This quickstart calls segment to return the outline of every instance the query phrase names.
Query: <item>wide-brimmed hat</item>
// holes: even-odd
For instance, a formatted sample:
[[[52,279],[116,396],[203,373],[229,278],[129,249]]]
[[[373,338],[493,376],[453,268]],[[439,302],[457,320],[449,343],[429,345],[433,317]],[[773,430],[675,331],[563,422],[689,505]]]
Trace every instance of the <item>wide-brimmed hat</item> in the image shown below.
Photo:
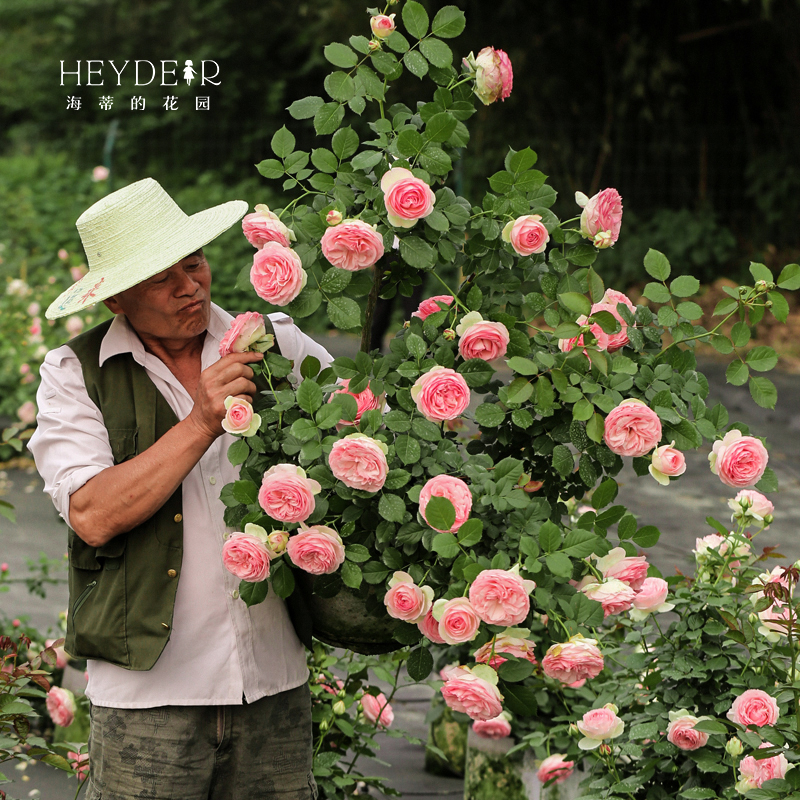
[[[76,223],[87,257],[88,273],[59,296],[47,309],[46,318],[53,319],[72,314],[130,288],[168,268],[210,242],[242,218],[249,206],[245,201],[233,200],[191,215],[185,214],[158,182],[151,178],[146,178],[108,195],[94,204],[79,217]]]

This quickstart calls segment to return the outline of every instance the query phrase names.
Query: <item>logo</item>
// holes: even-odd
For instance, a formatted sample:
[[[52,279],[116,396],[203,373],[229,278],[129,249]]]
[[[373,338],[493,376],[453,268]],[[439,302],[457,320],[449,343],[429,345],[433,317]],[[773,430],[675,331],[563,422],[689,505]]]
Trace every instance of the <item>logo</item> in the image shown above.
[[[65,60],[60,61],[60,85],[65,86],[65,78],[74,77],[76,86],[105,86],[108,78],[110,85],[122,86],[122,80],[133,80],[135,86],[150,86],[160,72],[161,81],[159,85],[163,87],[180,85],[177,75],[179,60],[160,60],[160,69],[150,60],[135,60],[129,70],[130,59],[119,68],[112,59],[108,61],[92,59],[76,61],[74,71],[70,65],[65,67]],[[182,70],[183,78],[188,86],[198,79],[202,87],[208,84],[218,87],[222,81],[217,79],[220,73],[220,66],[215,60],[205,59],[200,62],[199,73],[192,60],[186,59]]]

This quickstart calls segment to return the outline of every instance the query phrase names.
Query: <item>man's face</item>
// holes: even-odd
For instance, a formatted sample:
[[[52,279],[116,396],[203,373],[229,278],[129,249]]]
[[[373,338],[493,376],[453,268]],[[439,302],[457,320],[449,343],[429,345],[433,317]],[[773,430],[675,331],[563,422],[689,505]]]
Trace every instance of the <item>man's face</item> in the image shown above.
[[[203,333],[208,326],[210,311],[210,295],[211,275],[209,265],[200,249],[159,274],[103,302],[114,314],[123,313],[139,335],[168,340],[191,339]]]

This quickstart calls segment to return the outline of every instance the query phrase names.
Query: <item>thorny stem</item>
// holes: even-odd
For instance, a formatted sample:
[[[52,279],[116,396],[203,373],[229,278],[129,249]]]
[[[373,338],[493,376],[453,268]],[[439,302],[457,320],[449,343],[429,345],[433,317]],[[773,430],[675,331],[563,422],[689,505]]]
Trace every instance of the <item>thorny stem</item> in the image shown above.
[[[374,266],[373,285],[368,298],[367,303],[364,326],[362,330],[362,334],[360,346],[360,351],[366,353],[370,352],[372,325],[373,319],[384,271],[380,261]]]

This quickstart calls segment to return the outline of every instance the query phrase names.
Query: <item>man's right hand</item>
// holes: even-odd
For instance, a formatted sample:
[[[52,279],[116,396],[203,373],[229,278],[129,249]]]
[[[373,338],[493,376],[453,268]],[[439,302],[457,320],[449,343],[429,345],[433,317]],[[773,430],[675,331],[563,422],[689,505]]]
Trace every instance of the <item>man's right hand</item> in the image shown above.
[[[223,402],[229,396],[238,397],[252,401],[257,389],[253,381],[254,373],[249,364],[263,361],[263,354],[254,352],[234,353],[223,357],[201,373],[194,399],[194,405],[189,417],[199,430],[213,440],[224,432],[221,423],[227,413]]]

